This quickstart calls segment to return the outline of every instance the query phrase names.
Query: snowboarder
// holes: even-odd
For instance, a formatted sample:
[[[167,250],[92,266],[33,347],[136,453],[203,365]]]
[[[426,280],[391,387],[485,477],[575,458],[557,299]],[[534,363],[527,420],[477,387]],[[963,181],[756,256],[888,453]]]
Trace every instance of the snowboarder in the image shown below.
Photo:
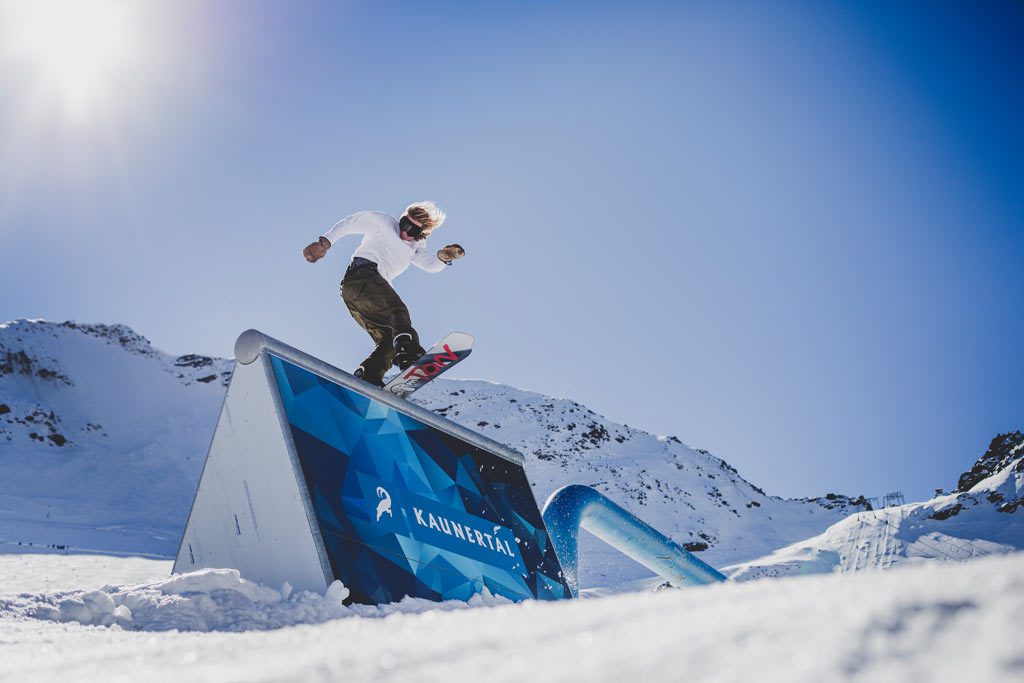
[[[393,364],[404,370],[425,353],[416,331],[412,326],[409,311],[390,283],[412,263],[428,272],[438,272],[466,254],[459,244],[451,244],[433,253],[426,246],[426,237],[443,223],[446,215],[433,202],[425,201],[409,205],[399,219],[383,212],[367,211],[357,213],[339,221],[316,241],[305,247],[303,254],[307,261],[314,263],[323,257],[334,243],[346,235],[359,234],[365,236],[356,250],[341,282],[341,297],[353,318],[374,340],[377,346],[354,372],[355,376],[382,387],[384,374]]]

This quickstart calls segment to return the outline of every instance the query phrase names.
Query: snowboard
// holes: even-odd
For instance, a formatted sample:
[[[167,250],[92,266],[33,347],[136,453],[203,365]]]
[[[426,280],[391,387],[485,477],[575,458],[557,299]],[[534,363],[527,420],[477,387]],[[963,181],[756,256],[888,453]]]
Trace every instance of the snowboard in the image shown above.
[[[472,335],[460,332],[451,332],[433,346],[416,361],[386,384],[384,388],[400,397],[406,397],[445,372],[468,356],[471,352],[474,339]]]

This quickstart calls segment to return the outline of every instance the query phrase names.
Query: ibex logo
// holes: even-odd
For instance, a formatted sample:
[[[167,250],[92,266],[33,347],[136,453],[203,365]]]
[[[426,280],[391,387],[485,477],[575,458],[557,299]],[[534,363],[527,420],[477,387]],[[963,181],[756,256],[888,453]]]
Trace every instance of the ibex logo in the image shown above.
[[[376,509],[376,520],[378,523],[385,512],[388,516],[393,517],[392,508],[392,502],[391,497],[387,490],[382,487],[378,486],[376,492],[379,499]]]

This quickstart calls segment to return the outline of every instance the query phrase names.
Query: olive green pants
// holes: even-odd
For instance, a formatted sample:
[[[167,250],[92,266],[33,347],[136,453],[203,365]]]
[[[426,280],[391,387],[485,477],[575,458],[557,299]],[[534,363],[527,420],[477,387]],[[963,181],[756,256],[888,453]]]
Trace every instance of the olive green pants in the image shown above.
[[[364,380],[380,385],[386,372],[394,362],[396,351],[394,343],[395,336],[404,333],[410,334],[414,343],[419,346],[418,333],[413,329],[408,309],[391,285],[372,267],[360,267],[349,271],[341,282],[341,296],[352,317],[371,337],[376,344],[375,348],[362,363]]]

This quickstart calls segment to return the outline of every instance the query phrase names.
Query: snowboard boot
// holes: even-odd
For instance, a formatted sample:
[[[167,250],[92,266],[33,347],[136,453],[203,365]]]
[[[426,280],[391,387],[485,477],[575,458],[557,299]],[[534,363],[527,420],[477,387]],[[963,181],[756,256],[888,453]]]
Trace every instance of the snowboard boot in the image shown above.
[[[396,352],[394,363],[400,370],[404,371],[423,355],[425,354],[425,350],[417,343],[412,334],[408,333],[401,333],[394,338]]]
[[[383,380],[378,382],[374,382],[370,380],[365,377],[365,371],[363,366],[361,364],[353,373],[354,376],[362,380],[380,387],[383,388],[384,384]]]

